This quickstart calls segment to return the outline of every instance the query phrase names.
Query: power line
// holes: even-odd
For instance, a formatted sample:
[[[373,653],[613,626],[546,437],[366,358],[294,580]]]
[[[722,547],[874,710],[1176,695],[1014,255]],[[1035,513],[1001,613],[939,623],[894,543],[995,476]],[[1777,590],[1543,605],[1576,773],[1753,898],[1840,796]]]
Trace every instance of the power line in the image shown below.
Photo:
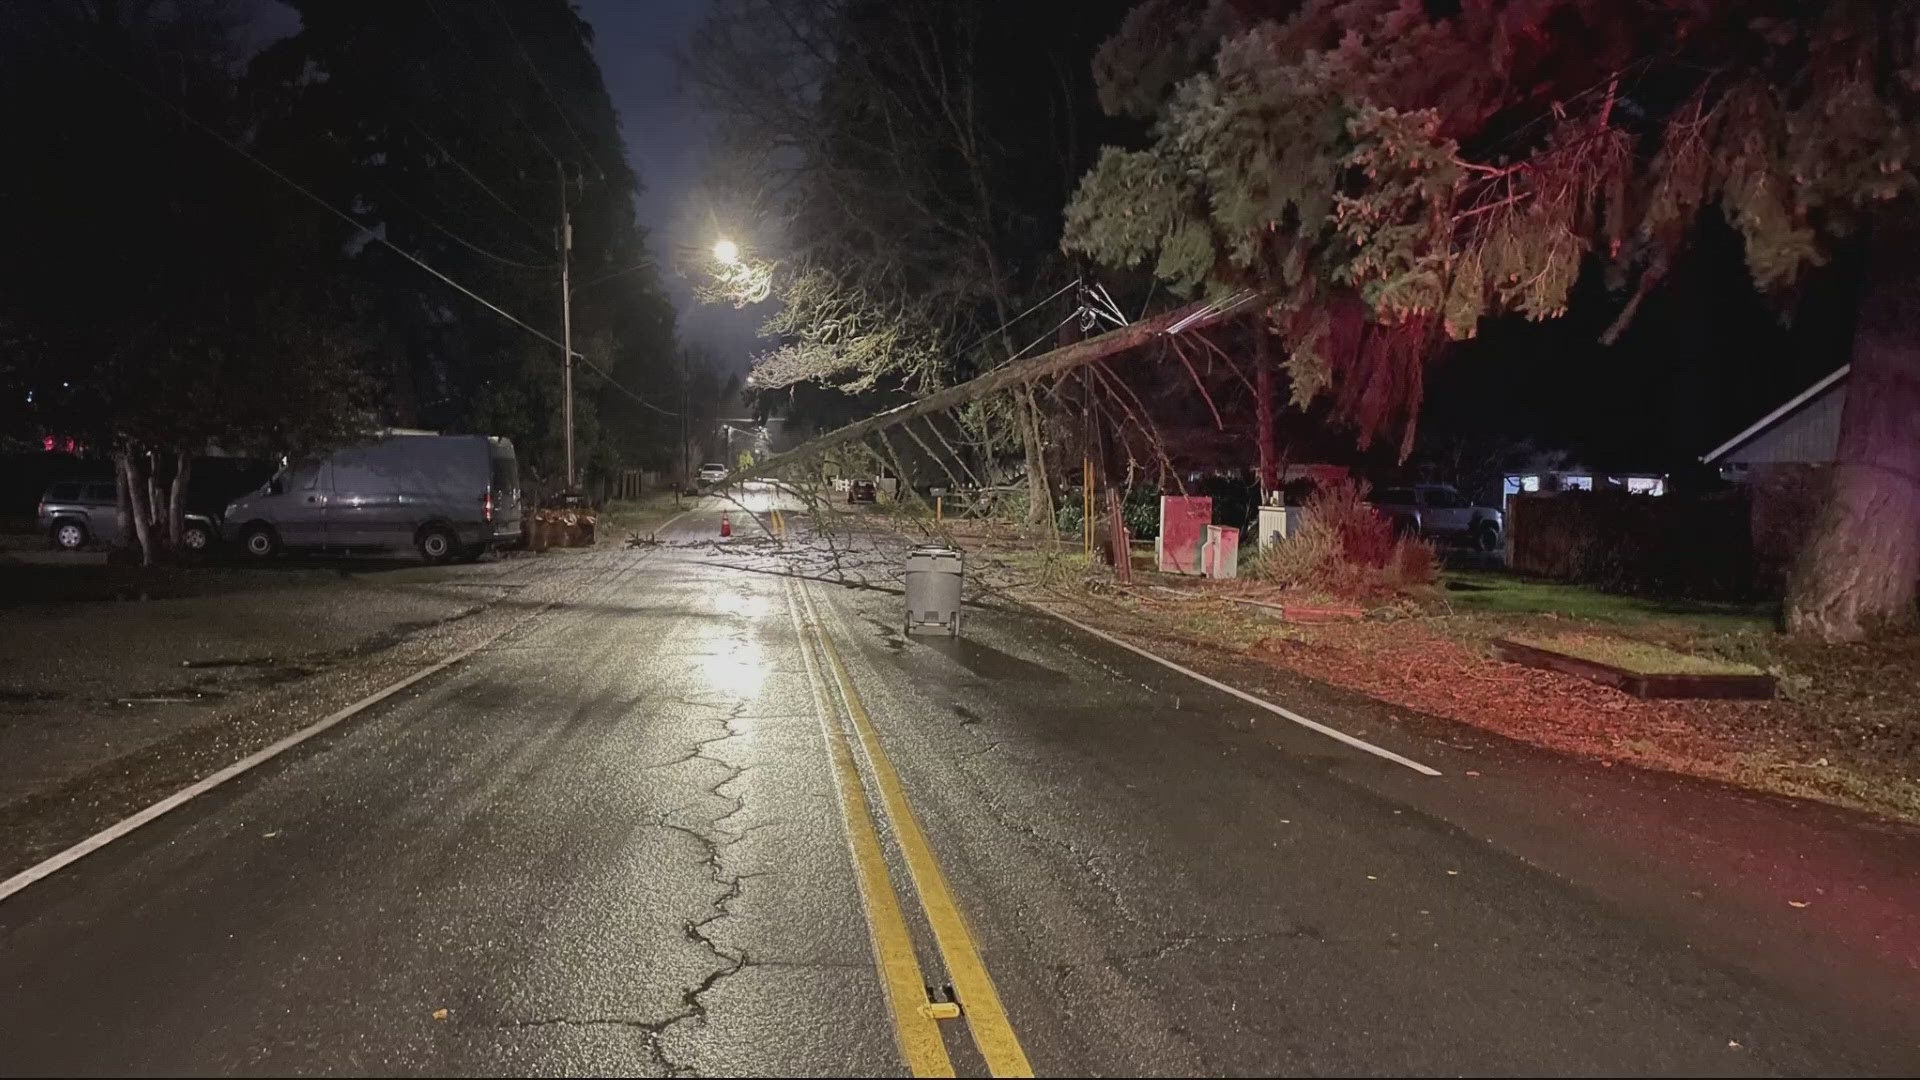
[[[410,213],[470,251],[499,263],[518,268],[544,272],[553,269],[556,264],[533,264],[499,255],[468,240],[425,213],[407,199],[390,183],[381,181],[390,196]]]
[[[662,415],[672,417],[682,415],[677,412],[667,410],[651,403],[623,385],[614,380],[611,374],[581,354],[576,352],[575,356],[577,360],[606,379],[607,384],[642,406]]]
[[[654,268],[658,265],[652,257],[647,257],[622,269],[612,271],[589,280],[575,285],[573,290],[577,293],[581,290],[643,269]]]
[[[1000,334],[1072,288],[1081,283],[1077,277],[1074,281],[1068,283],[1049,296],[1035,303],[1025,311],[1013,317],[998,327],[988,332],[961,351],[963,353],[970,352],[994,336]]]
[[[447,285],[537,338],[566,352],[606,378],[609,384],[643,406],[667,416],[678,415],[652,404],[614,380],[611,375],[592,361],[451,278],[299,183],[277,168],[230,139],[216,129],[100,58],[84,45],[77,45],[83,53],[143,95],[150,98],[235,153],[268,173],[328,212],[353,226],[371,240],[384,246]]]
[[[459,169],[461,173],[510,213],[538,235],[540,230],[508,202],[481,179],[474,170],[437,140],[425,127],[409,115],[404,118],[434,149]]]
[[[509,101],[503,100],[503,104],[510,115],[525,129],[527,133],[550,159],[558,159],[560,155],[555,152],[537,132],[518,108]],[[470,46],[460,39],[458,33],[440,10],[435,0],[427,0],[428,6],[435,18],[447,33],[448,37],[456,42],[472,61],[478,63],[478,58]]]
[[[568,115],[549,85],[497,0],[492,0],[493,9],[538,84],[554,109],[566,131],[579,148],[586,159],[593,164],[600,177],[603,181],[608,173],[576,131]]]
[[[547,230],[537,226],[480,177],[478,172],[441,142],[409,112],[400,108],[397,100],[387,102],[389,107],[473,183],[539,238],[550,239]],[[431,64],[416,64],[399,54],[387,37],[355,31],[348,39],[355,43],[365,43],[381,50],[397,66],[403,68],[414,67],[436,94],[443,99],[450,99],[459,95],[446,93]],[[447,39],[453,41],[471,61],[476,58],[430,0],[429,4]],[[448,107],[444,100],[440,105],[444,112],[464,121],[470,131],[479,132],[480,128],[465,113]],[[529,135],[544,151],[548,148],[522,119]],[[510,115],[520,119],[509,103],[502,101]]]

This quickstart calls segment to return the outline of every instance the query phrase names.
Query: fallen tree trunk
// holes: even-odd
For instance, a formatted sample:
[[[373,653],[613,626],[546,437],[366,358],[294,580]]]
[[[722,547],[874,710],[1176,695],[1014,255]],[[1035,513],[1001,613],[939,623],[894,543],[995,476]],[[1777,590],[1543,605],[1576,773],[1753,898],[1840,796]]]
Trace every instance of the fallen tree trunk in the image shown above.
[[[1242,308],[1252,296],[1245,294],[1226,304],[1199,302],[1034,356],[1008,363],[976,378],[887,411],[854,422],[731,474],[721,483],[726,484],[772,475],[791,465],[925,415],[945,411],[996,393],[1070,370],[1143,344],[1160,334],[1182,332],[1207,326]]]

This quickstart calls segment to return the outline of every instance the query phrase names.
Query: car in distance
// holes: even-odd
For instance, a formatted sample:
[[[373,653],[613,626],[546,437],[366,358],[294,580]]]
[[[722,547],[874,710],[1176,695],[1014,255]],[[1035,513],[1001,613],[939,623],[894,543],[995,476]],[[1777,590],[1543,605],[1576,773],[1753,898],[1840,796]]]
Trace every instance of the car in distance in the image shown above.
[[[1376,489],[1368,500],[1400,530],[1434,538],[1467,543],[1477,550],[1488,553],[1498,550],[1503,542],[1504,520],[1500,509],[1477,506],[1451,486],[1442,484],[1415,484],[1411,486]]]
[[[723,464],[710,462],[702,464],[697,473],[697,480],[700,487],[705,488],[716,484],[725,478],[729,470]]]
[[[511,440],[491,436],[388,433],[319,457],[289,463],[257,490],[229,504],[224,518],[227,530],[249,557],[266,558],[291,549],[347,551],[415,549],[427,563],[477,559],[489,549],[507,546],[519,540],[521,515],[517,460]]]
[[[847,489],[848,493],[847,499],[848,503],[872,503],[876,501],[877,493],[874,481],[866,479],[857,479],[849,481]]]

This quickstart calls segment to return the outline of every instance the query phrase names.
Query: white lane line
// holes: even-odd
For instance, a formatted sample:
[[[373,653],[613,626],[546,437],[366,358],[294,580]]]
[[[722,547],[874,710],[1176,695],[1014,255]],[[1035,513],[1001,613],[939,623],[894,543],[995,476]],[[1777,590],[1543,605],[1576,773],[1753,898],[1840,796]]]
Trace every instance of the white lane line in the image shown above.
[[[319,734],[392,695],[479,652],[553,606],[548,604],[481,642],[415,672],[274,743],[239,760],[116,823],[0,883],[0,902],[208,791]]]
[[[1306,717],[1190,669],[1180,664],[1060,613],[1044,608],[1038,609],[1085,632],[1144,657],[1214,688],[1348,745],[1401,765],[1427,776],[1441,776],[1441,772],[1428,766]]]
[[[668,519],[654,530],[655,534],[663,532],[669,527],[682,518],[694,512],[698,505],[694,507],[690,507]]]

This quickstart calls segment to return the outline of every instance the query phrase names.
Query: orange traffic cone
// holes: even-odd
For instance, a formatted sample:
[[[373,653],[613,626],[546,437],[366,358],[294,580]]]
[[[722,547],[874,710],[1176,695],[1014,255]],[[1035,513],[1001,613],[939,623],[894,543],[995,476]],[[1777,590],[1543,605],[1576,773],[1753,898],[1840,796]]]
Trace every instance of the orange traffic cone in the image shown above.
[[[723,511],[720,527],[720,537],[730,537],[732,532],[729,512]]]

